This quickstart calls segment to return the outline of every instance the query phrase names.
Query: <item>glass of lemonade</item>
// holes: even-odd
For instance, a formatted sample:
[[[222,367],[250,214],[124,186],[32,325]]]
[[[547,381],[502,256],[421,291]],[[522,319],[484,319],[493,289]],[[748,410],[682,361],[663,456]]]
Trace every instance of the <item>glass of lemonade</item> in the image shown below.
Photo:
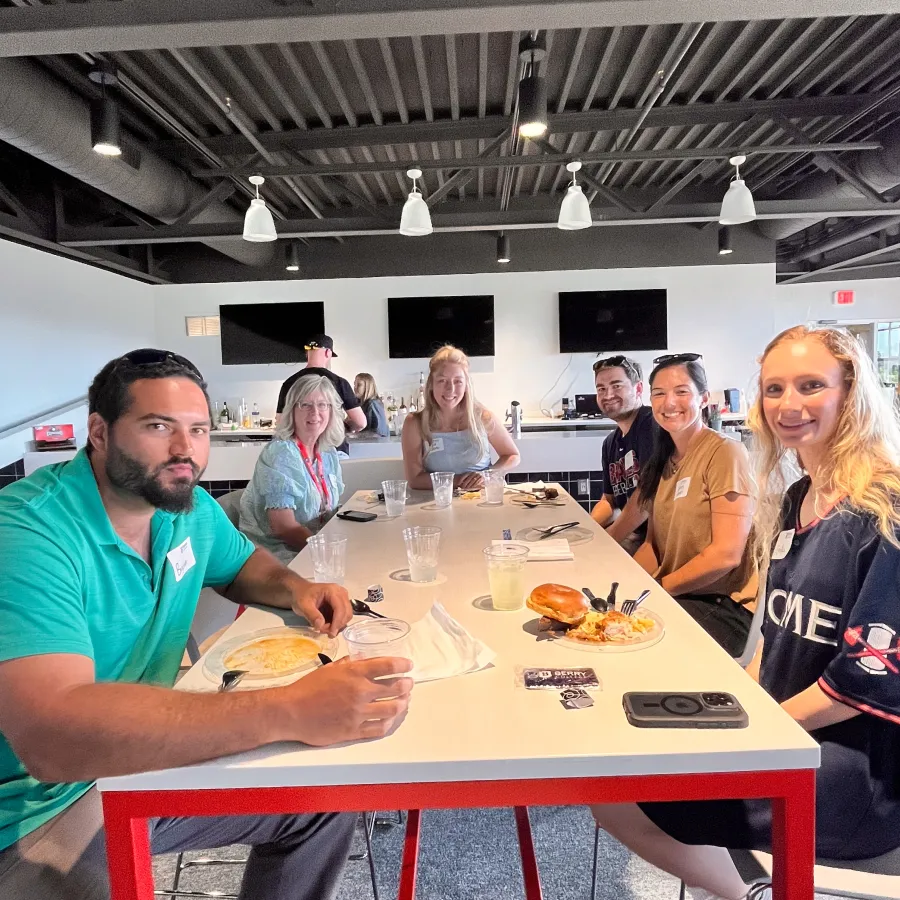
[[[451,506],[453,497],[453,482],[455,476],[453,472],[435,472],[430,474],[433,487],[435,506],[442,509]]]
[[[414,526],[403,529],[403,537],[406,548],[411,582],[426,583],[435,581],[437,577],[438,561],[442,528],[434,526]]]
[[[390,518],[398,517],[403,514],[406,502],[408,483],[406,480],[390,480],[382,482],[382,487],[384,494],[386,510],[386,515]]]
[[[525,583],[525,568],[529,553],[528,548],[517,544],[502,543],[483,548],[487,564],[491,596],[494,609],[508,611],[521,609],[524,603]]]
[[[493,505],[498,505],[503,504],[504,492],[506,484],[505,479],[505,473],[497,470],[490,469],[483,471],[484,483],[484,499],[486,503]]]

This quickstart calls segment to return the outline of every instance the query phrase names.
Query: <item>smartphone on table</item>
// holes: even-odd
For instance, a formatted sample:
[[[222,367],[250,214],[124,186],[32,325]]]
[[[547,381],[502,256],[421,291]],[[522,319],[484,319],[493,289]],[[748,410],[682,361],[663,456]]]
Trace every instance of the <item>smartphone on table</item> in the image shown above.
[[[651,693],[629,692],[623,695],[623,705],[628,722],[636,727],[653,728],[746,728],[749,722],[747,714],[737,699],[729,692],[655,692]]]
[[[369,522],[377,519],[377,515],[375,513],[359,510],[347,510],[336,513],[337,517],[344,520],[358,522]]]

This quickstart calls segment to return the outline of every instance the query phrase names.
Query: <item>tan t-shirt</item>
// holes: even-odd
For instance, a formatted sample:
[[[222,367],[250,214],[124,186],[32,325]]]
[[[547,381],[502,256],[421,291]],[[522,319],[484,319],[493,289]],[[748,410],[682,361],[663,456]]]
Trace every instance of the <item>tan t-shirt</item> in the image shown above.
[[[670,461],[661,479],[652,507],[652,527],[653,547],[660,566],[654,577],[659,579],[679,569],[709,546],[712,540],[711,525],[711,501],[731,492],[752,497],[753,488],[748,455],[743,445],[705,427],[693,440],[686,455],[676,468]],[[695,593],[728,595],[737,601],[756,598],[757,574],[751,551],[752,533],[739,566]]]

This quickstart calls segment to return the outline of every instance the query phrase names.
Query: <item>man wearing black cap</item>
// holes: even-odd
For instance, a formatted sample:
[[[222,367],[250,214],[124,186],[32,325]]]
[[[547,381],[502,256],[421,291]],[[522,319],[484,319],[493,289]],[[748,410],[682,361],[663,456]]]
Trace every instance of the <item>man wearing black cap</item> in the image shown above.
[[[345,379],[333,373],[329,368],[331,358],[338,356],[334,351],[332,338],[324,334],[318,334],[311,337],[305,346],[307,354],[307,366],[291,376],[284,382],[280,390],[276,411],[279,416],[283,413],[285,400],[288,391],[297,380],[306,375],[315,375],[327,377],[333,384],[342,401],[345,415],[345,427],[348,432],[358,432],[366,427],[366,417],[350,383]],[[345,441],[337,450],[349,454],[349,444]]]

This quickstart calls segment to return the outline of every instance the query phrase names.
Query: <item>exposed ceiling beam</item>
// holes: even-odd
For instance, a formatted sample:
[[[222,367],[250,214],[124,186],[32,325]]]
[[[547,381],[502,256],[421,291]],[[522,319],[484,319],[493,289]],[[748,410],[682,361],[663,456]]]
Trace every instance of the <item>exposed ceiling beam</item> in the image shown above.
[[[802,282],[826,273],[847,268],[859,263],[900,249],[900,237],[895,239],[867,252],[857,254],[839,261],[828,264],[779,280],[778,284],[789,284]]]
[[[491,0],[360,0],[349,11],[339,4],[315,5],[287,0],[261,0],[249,6],[244,0],[122,0],[116,3],[71,3],[0,10],[0,56],[47,55],[82,52],[97,52],[371,38],[471,32],[474,18],[482,32],[545,29],[562,29],[711,21],[775,19],[791,11],[787,5],[764,0],[745,0],[737,6],[729,0]],[[804,0],[802,17],[900,13],[900,0]]]
[[[135,227],[107,228],[88,227],[78,228],[67,227],[60,233],[60,242],[68,247],[191,242],[213,238],[239,237],[241,233],[241,223],[215,223],[178,227],[166,226],[155,229]],[[432,222],[436,232],[477,231],[502,229],[525,230],[556,227],[557,208],[542,210],[518,210],[503,212],[434,212]],[[900,202],[875,206],[869,202],[817,199],[800,201],[792,200],[758,201],[756,205],[758,219],[786,219],[800,216],[847,217],[896,216],[900,211]],[[627,213],[593,208],[594,224],[602,226],[706,223],[717,221],[720,213],[720,203],[705,203],[659,209],[652,213],[643,212]],[[347,237],[377,234],[397,234],[397,227],[386,228],[383,223],[372,219],[330,217],[323,220],[284,220],[278,223],[279,238]]]
[[[511,116],[495,116],[464,118],[459,120],[423,121],[352,127],[301,129],[258,133],[253,137],[267,150],[287,149],[300,151],[347,147],[356,147],[476,139],[489,139],[512,124]],[[780,114],[793,119],[810,119],[833,116],[853,115],[892,92],[875,94],[839,95],[810,98],[792,98],[678,105],[669,105],[652,109],[644,121],[644,128],[693,126],[746,120],[756,116],[774,116]],[[589,110],[565,112],[549,115],[549,133],[558,134],[622,130],[631,128],[644,113],[640,110],[618,108],[613,110]],[[218,154],[238,155],[252,151],[254,147],[241,135],[222,135],[203,140],[207,149]],[[151,146],[161,152],[171,148],[173,154],[183,155],[184,143],[177,141],[164,141]],[[880,107],[885,111],[900,110],[900,97],[893,96]]]
[[[801,154],[850,150],[879,150],[883,147],[878,141],[871,141],[825,144],[812,143],[802,144],[738,146],[717,148],[671,149],[614,152],[560,153],[549,142],[539,139],[531,141],[545,152],[543,156],[491,156],[488,150],[494,151],[508,135],[504,132],[476,157],[417,161],[416,165],[423,170],[472,169],[561,165],[576,159],[584,163],[605,162],[613,163],[626,162],[681,160],[728,159],[740,153],[748,156],[754,154]],[[205,178],[212,177],[262,175],[268,178],[303,177],[392,172],[402,169],[405,163],[374,160],[370,162],[339,164],[291,164],[275,166],[247,165],[236,167],[198,169],[191,172],[192,176]]]
[[[455,172],[449,179],[428,197],[426,201],[428,206],[432,206],[438,203],[452,191],[458,189],[470,180],[476,170],[484,165],[487,158],[497,150],[506,139],[505,131],[495,137],[493,141],[484,148],[477,158],[470,160],[463,160],[462,163],[464,167]],[[426,166],[423,162],[419,168],[440,168],[436,165]]]

